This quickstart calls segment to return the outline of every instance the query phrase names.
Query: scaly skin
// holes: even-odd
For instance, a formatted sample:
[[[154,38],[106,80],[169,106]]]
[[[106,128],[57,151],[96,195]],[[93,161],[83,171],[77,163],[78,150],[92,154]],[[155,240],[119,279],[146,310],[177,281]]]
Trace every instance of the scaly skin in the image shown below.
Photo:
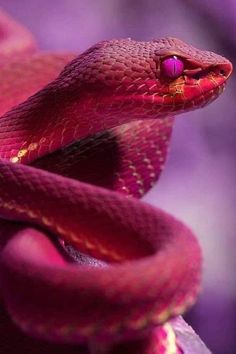
[[[1,222],[1,257],[0,280],[2,295],[9,314],[21,329],[30,335],[56,342],[73,343],[88,343],[91,353],[180,353],[173,331],[166,321],[184,312],[194,301],[198,292],[201,270],[201,253],[198,243],[190,230],[170,215],[128,196],[140,197],[149,189],[161,172],[165,159],[173,122],[173,115],[202,107],[216,99],[221,92],[232,70],[231,62],[220,56],[209,52],[198,50],[176,39],[167,38],[148,42],[139,42],[128,39],[100,42],[70,62],[57,78],[57,73],[69,57],[39,56],[8,64],[2,68],[8,83],[8,98],[14,93],[14,99],[4,99],[0,124],[0,215],[7,220]],[[162,72],[163,59],[174,55],[181,57],[184,63],[184,73],[175,79],[168,79]],[[17,65],[22,71],[17,80],[27,89],[16,95],[8,75]],[[36,65],[52,59],[52,67],[47,73]],[[79,262],[75,263],[68,261],[65,250]],[[32,73],[28,76],[20,77],[29,67]],[[58,237],[63,247],[55,241]],[[27,84],[30,77],[35,79]],[[41,84],[46,86],[39,91]],[[19,224],[10,221],[24,222]]]

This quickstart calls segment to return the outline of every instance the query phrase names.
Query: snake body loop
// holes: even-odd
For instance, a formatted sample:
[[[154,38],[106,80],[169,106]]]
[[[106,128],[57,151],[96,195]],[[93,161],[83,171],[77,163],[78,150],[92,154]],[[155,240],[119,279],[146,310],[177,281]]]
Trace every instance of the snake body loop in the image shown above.
[[[233,67],[227,59],[213,53],[199,50],[177,39],[166,38],[147,42],[141,42],[128,39],[100,42],[78,56],[36,54],[3,64],[1,70],[8,86],[8,96],[2,98],[0,125],[0,208],[1,222],[1,259],[0,280],[2,297],[12,319],[27,334],[52,341],[66,343],[89,343],[91,353],[137,353],[137,345],[141,354],[162,353],[181,353],[173,331],[167,321],[171,318],[183,313],[194,302],[198,292],[201,273],[201,250],[190,229],[169,214],[138,200],[158,178],[165,160],[173,123],[173,115],[202,107],[216,99],[223,89]],[[26,75],[11,76],[17,66]],[[169,74],[167,69],[173,63],[180,66]],[[68,258],[65,249],[78,262]]]

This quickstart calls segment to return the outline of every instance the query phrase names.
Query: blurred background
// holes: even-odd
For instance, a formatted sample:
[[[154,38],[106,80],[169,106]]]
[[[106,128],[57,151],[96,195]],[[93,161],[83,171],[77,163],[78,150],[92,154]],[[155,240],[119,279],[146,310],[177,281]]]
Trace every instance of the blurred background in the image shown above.
[[[236,328],[236,282],[235,278],[236,260],[236,218],[235,214],[236,204],[236,149],[235,80],[233,76],[224,94],[215,102],[202,110],[186,114],[177,118],[171,146],[170,155],[164,172],[157,186],[147,194],[145,200],[170,212],[188,224],[198,236],[204,252],[204,274],[202,294],[197,304],[185,318],[189,322],[211,350],[217,354],[236,354],[236,342],[235,338]],[[105,39],[128,37],[144,40],[166,36],[178,37],[191,44],[202,49],[212,50],[227,57],[234,63],[236,55],[236,0],[227,0],[223,3],[219,0],[162,0],[59,0],[55,1],[41,0],[0,0],[0,6],[10,13],[14,18],[28,27],[37,39],[40,49],[54,51],[71,51],[80,52],[96,42]]]

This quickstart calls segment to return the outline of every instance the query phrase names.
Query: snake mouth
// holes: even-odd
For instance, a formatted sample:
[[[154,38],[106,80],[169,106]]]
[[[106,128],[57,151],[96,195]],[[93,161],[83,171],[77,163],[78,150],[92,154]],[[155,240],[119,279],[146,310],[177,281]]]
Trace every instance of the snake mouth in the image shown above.
[[[185,109],[187,108],[191,109],[200,108],[204,107],[217,99],[219,95],[221,95],[225,89],[226,83],[222,83],[222,84],[209,90],[204,91],[206,92],[201,92],[201,93],[191,100],[187,100],[185,103],[183,108]]]
[[[155,114],[160,115],[168,115],[170,116],[174,114],[196,109],[203,107],[216,100],[219,95],[224,91],[226,84],[224,80],[220,85],[212,84],[206,87],[202,87],[197,84],[185,86],[185,90],[181,90],[176,89],[171,92],[165,93],[161,95],[158,93],[150,94],[146,93],[142,95],[133,95],[131,99],[143,107],[144,111],[146,110],[147,114],[155,116]]]

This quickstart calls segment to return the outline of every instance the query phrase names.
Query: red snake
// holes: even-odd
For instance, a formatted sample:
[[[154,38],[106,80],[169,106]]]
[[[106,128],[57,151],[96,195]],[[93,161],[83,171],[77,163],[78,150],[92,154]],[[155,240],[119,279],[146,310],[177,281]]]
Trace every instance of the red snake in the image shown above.
[[[4,31],[1,48],[1,71],[0,168],[1,261],[0,274],[1,295],[10,317],[27,334],[51,341],[66,343],[87,343],[92,353],[180,353],[181,349],[176,342],[174,333],[167,321],[171,318],[183,313],[194,302],[198,292],[201,272],[201,252],[197,241],[189,228],[167,213],[138,200],[156,181],[163,167],[173,124],[173,115],[202,107],[216,99],[223,89],[232,69],[231,63],[226,59],[211,52],[201,51],[173,37],[144,42],[127,39],[100,42],[75,58],[71,55],[32,54],[35,48],[29,33],[2,13],[0,21]]]

